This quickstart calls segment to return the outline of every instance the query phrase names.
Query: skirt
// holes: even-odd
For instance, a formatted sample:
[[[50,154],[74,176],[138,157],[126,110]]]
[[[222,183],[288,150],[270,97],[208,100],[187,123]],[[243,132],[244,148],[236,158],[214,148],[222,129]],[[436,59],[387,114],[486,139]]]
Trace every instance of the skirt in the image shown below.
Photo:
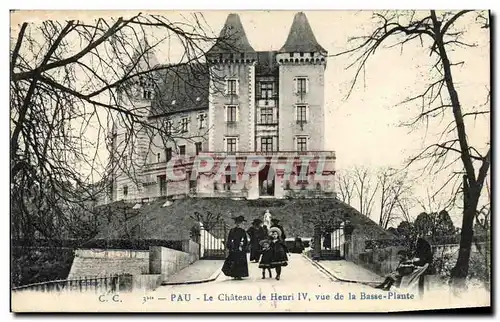
[[[249,276],[247,259],[246,252],[242,251],[231,251],[226,259],[223,264],[222,271],[226,276],[235,277],[247,277]]]

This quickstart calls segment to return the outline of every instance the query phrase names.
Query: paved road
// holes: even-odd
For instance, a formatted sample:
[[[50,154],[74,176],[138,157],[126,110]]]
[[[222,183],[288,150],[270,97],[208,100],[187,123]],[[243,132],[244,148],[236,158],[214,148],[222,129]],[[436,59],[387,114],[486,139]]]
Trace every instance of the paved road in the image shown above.
[[[338,311],[355,311],[359,309],[353,304],[358,301],[348,301],[349,292],[357,296],[364,291],[380,294],[386,293],[359,284],[334,281],[319,270],[300,254],[291,254],[288,267],[283,268],[280,280],[265,278],[261,279],[261,271],[256,263],[249,263],[249,277],[240,281],[232,279],[221,274],[215,282],[193,285],[163,286],[159,288],[152,294],[155,298],[170,304],[167,306],[183,311],[193,308],[205,311]],[[265,296],[265,300],[257,298],[259,294]],[[337,300],[334,298],[337,293]],[[339,295],[343,296],[342,300]]]
[[[261,279],[261,271],[256,263],[249,263],[250,277],[240,281],[233,280],[221,274],[216,281],[202,284],[163,286],[152,292],[136,292],[132,294],[122,293],[117,297],[113,294],[102,295],[98,294],[66,295],[57,296],[46,294],[12,294],[13,310],[43,311],[100,312],[254,312],[377,312],[417,310],[489,305],[489,293],[481,293],[475,292],[463,295],[461,299],[452,298],[450,292],[437,290],[434,294],[428,293],[423,301],[418,299],[416,294],[388,292],[380,291],[361,284],[340,282],[332,279],[320,271],[301,255],[293,254],[290,258],[288,267],[283,268],[281,280],[269,279]]]

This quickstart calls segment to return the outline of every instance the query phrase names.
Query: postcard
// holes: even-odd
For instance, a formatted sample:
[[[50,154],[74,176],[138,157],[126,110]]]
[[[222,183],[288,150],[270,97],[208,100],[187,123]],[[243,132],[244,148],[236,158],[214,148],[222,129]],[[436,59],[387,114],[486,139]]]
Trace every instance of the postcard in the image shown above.
[[[11,312],[411,312],[457,308],[491,308],[490,12],[475,10],[173,11],[29,11],[11,11],[10,66]]]

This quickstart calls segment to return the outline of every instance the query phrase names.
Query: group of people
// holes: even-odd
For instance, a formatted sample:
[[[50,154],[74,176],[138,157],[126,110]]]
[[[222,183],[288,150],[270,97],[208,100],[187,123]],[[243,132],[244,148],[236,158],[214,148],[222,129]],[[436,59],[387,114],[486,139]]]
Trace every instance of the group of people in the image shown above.
[[[376,288],[389,291],[393,285],[398,287],[403,286],[409,286],[407,285],[401,285],[403,278],[407,279],[407,284],[411,284],[421,275],[425,273],[431,263],[433,258],[431,246],[424,238],[418,237],[414,253],[412,257],[407,250],[400,250],[397,254],[399,261],[398,265],[394,271],[387,275],[382,283],[376,286]]]
[[[268,227],[259,219],[254,219],[251,227],[245,231],[241,226],[247,220],[242,216],[238,216],[233,218],[235,225],[229,232],[226,242],[226,246],[229,252],[221,271],[226,275],[238,280],[249,276],[247,257],[247,251],[250,250],[250,262],[257,263],[262,270],[262,278],[265,279],[267,271],[269,277],[272,278],[272,268],[276,271],[276,280],[280,280],[281,276],[282,268],[288,265],[288,250],[285,243],[286,236],[283,227],[279,224],[279,220],[274,218],[270,220],[272,224]]]

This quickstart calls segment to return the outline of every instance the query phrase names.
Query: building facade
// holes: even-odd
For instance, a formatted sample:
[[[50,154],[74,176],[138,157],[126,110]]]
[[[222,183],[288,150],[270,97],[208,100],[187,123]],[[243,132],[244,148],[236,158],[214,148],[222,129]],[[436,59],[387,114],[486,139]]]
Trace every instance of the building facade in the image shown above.
[[[144,121],[163,129],[159,135],[138,128],[132,145],[133,153],[127,158],[116,158],[121,165],[113,167],[112,200],[136,201],[161,197],[179,197],[183,196],[247,198],[334,197],[335,151],[324,151],[325,115],[324,86],[327,52],[316,40],[305,13],[296,13],[285,43],[279,51],[255,51],[248,40],[238,14],[229,14],[216,43],[206,54],[206,64],[176,66],[157,73],[153,78],[134,83],[136,94],[131,105],[145,107]],[[117,152],[120,145],[126,146],[128,130],[126,124],[116,124],[113,131],[113,146]],[[154,57],[147,56],[148,64],[158,64]]]

